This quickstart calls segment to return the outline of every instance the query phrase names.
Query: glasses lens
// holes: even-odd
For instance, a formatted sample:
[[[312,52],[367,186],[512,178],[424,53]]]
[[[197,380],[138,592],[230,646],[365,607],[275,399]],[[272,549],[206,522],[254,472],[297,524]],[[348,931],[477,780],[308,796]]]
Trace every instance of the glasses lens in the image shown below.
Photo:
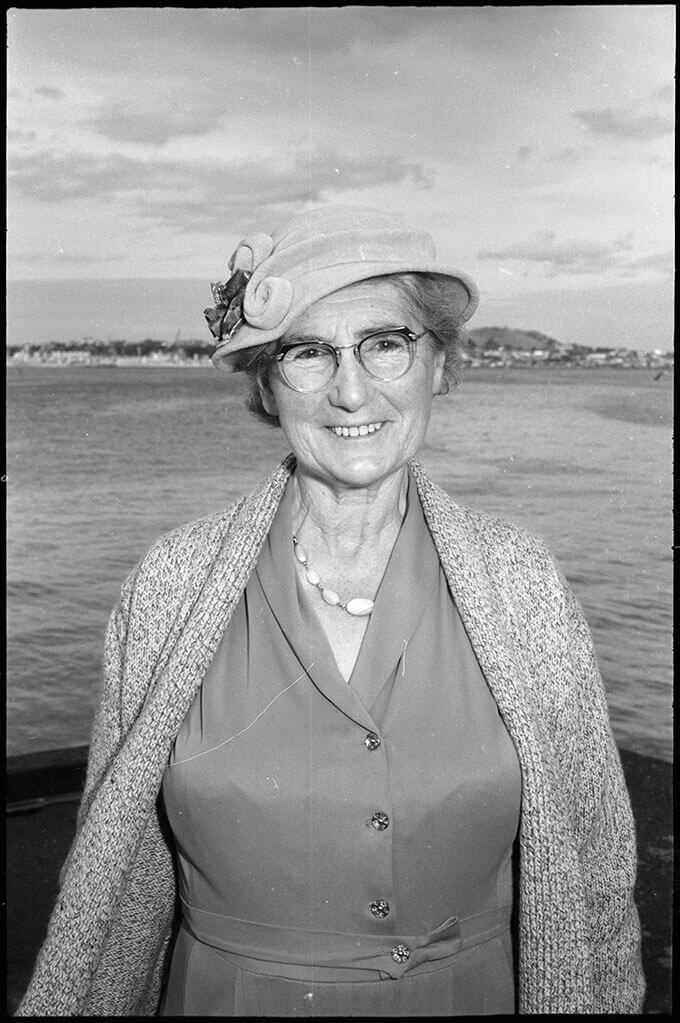
[[[314,343],[297,345],[288,350],[281,361],[281,366],[284,377],[291,387],[300,391],[312,391],[320,389],[327,385],[334,375],[336,364],[334,355],[329,349]]]
[[[362,364],[368,373],[378,379],[385,381],[396,379],[406,373],[410,367],[412,359],[411,347],[406,336],[398,331],[386,331],[371,335],[363,340],[360,346],[360,355]]]

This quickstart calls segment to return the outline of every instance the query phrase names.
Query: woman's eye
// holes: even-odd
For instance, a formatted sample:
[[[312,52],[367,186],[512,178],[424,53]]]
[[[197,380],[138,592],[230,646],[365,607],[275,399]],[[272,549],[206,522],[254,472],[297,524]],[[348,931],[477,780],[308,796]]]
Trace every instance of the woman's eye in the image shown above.
[[[368,346],[371,350],[378,352],[390,352],[396,349],[404,348],[406,344],[405,340],[400,334],[386,334],[370,339]]]
[[[328,354],[324,349],[317,346],[310,345],[303,348],[297,349],[292,353],[292,357],[296,362],[309,361],[322,358]]]

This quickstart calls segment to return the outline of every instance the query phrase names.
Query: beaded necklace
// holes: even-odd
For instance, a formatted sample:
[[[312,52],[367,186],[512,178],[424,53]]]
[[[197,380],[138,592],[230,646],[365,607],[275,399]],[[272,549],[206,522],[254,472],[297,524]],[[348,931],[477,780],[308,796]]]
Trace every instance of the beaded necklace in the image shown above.
[[[308,583],[318,589],[324,602],[329,605],[338,607],[353,617],[360,617],[369,615],[372,611],[374,606],[374,601],[367,598],[355,597],[343,603],[338,594],[333,590],[321,583],[319,575],[309,566],[307,553],[295,535],[292,536],[295,558],[305,568],[305,575]]]

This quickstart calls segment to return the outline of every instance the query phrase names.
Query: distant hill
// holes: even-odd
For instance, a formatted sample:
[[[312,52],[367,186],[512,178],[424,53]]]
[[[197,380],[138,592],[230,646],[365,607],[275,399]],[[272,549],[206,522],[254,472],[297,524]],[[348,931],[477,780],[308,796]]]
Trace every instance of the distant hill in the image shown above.
[[[560,343],[555,339],[547,336],[537,331],[525,331],[507,327],[484,327],[473,329],[467,332],[470,347],[480,350],[497,348],[516,349],[527,351],[537,350],[554,351],[560,348]]]

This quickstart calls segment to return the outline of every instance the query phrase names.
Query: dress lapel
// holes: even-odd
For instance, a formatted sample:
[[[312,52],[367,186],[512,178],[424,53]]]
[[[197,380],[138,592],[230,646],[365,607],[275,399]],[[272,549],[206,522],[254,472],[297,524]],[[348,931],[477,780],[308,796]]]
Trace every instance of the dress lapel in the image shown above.
[[[303,586],[295,565],[292,541],[292,497],[289,487],[284,494],[260,553],[255,572],[264,596],[283,635],[297,657],[309,678],[319,691],[343,713],[370,731],[376,726],[355,691],[342,676],[321,623],[300,598],[300,591]]]
[[[172,613],[172,623],[144,702],[144,712],[136,717],[120,755],[119,770],[143,761],[148,771],[156,771],[159,784],[171,745],[214,656],[225,628],[241,596],[269,529],[294,464],[293,456],[288,456],[267,480],[244,500],[228,528],[217,529],[215,536],[206,537],[205,532],[199,533],[194,548],[185,554],[193,556],[191,584]],[[130,779],[130,793],[138,788],[137,782]],[[149,723],[153,721],[153,733],[149,733]]]

